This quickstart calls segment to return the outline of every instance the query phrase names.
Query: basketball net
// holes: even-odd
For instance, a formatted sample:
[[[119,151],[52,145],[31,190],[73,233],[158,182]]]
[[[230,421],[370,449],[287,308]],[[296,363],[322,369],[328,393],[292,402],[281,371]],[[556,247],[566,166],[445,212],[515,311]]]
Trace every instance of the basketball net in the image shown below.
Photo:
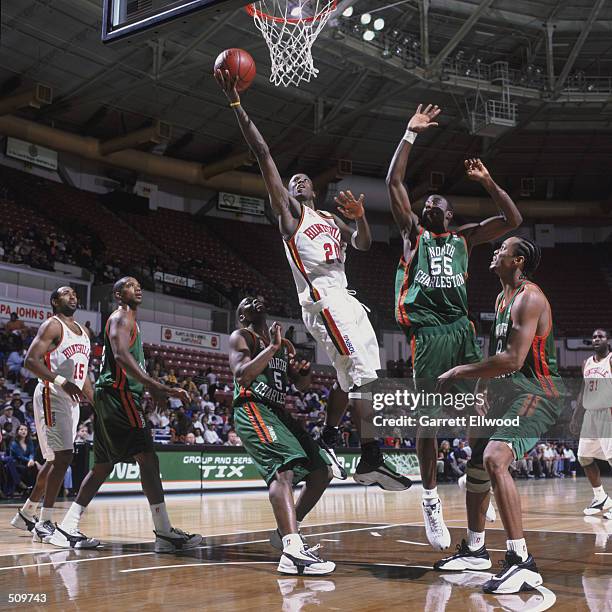
[[[270,81],[277,86],[282,85],[286,87],[291,84],[298,86],[302,81],[309,82],[312,77],[316,77],[319,71],[314,65],[311,48],[336,7],[336,0],[261,0],[247,6],[247,10],[254,19],[255,25],[262,34],[270,51],[271,71]]]

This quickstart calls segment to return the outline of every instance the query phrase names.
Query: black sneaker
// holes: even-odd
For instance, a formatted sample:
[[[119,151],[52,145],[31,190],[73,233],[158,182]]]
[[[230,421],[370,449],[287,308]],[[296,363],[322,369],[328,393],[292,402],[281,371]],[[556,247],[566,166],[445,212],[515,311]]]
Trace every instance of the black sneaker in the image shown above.
[[[457,553],[437,561],[433,566],[436,571],[454,571],[477,570],[483,570],[491,568],[492,564],[488,553],[484,545],[480,549],[473,551],[468,547],[466,539],[463,539],[460,545],[456,545]]]
[[[357,483],[368,486],[376,484],[384,490],[393,491],[399,491],[408,489],[413,483],[410,479],[397,473],[393,467],[385,461],[381,453],[379,458],[379,462],[373,465],[366,462],[362,455],[353,477]]]
[[[334,451],[333,445],[330,444],[321,436],[318,441],[319,445],[326,454],[329,459],[332,472],[334,478],[341,480],[345,480],[348,478],[348,474],[344,468],[339,462]]]
[[[521,561],[520,557],[513,551],[507,551],[504,560],[500,562],[502,567],[499,573],[489,580],[483,586],[484,593],[503,594],[510,594],[533,590],[544,583],[531,554],[525,561]]]

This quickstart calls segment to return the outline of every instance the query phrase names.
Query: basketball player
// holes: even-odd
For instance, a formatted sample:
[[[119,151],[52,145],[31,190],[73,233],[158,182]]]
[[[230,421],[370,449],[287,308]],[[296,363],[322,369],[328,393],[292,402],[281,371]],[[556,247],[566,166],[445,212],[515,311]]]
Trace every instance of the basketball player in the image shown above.
[[[118,462],[135,462],[139,464],[142,487],[150,506],[154,527],[156,552],[171,552],[190,549],[200,544],[203,537],[186,533],[171,526],[166,509],[157,456],[154,451],[151,432],[146,423],[140,401],[146,385],[159,400],[164,400],[169,396],[177,397],[186,402],[189,394],[182,389],[170,389],[148,376],[145,369],[145,361],[140,330],[136,320],[137,309],[142,301],[142,292],[139,282],[131,277],[124,277],[113,285],[113,294],[119,305],[107,321],[104,336],[104,347],[100,375],[96,383],[94,398],[94,465],[83,481],[76,499],[60,524],[56,528],[49,542],[61,548],[95,548],[100,544],[98,540],[88,538],[79,531],[80,521],[85,509]]]
[[[612,465],[612,354],[609,347],[609,337],[607,331],[600,328],[594,331],[592,337],[593,354],[583,364],[583,382],[575,411],[570,428],[574,434],[580,432],[578,451],[578,459],[593,489],[594,496],[590,505],[582,511],[586,515],[592,515],[602,512],[605,518],[612,519],[612,499],[605,493],[601,479],[600,471],[595,459],[607,461]]]
[[[78,302],[75,290],[67,285],[52,291],[50,302],[54,315],[41,325],[25,356],[25,367],[40,379],[33,396],[34,413],[37,436],[45,464],[38,475],[34,490],[27,502],[12,520],[12,525],[17,526],[33,522],[35,509],[44,493],[44,500],[39,519],[32,526],[33,542],[48,542],[54,530],[53,517],[53,508],[67,469],[72,462],[74,441],[80,413],[79,402],[83,394],[93,405],[93,389],[87,376],[90,350],[89,336],[73,318]]]
[[[386,490],[402,490],[410,487],[411,481],[400,475],[385,462],[376,440],[362,436],[363,423],[373,423],[372,395],[361,388],[376,380],[380,363],[378,342],[364,308],[348,291],[345,273],[345,260],[347,243],[360,250],[369,250],[371,243],[371,237],[363,206],[363,195],[356,200],[350,192],[343,194],[336,200],[343,215],[357,223],[355,230],[335,215],[315,209],[315,193],[310,178],[304,174],[297,174],[291,178],[286,189],[265,141],[242,107],[236,88],[237,78],[232,79],[228,71],[216,70],[215,76],[235,113],[244,137],[257,159],[270,197],[270,202],[284,240],[285,251],[295,280],[305,326],[320,346],[325,349],[336,371],[338,383],[343,394],[332,399],[332,403],[344,402],[341,410],[333,409],[335,419],[340,419],[349,400],[351,405],[361,440],[361,458],[354,477],[359,484],[377,484]],[[334,454],[330,453],[333,463],[337,464]]]
[[[468,519],[467,539],[462,540],[457,553],[434,564],[436,570],[483,570],[492,567],[485,545],[485,522],[484,509],[488,506],[491,484],[507,537],[507,550],[501,571],[483,585],[484,592],[502,594],[529,590],[543,584],[534,559],[528,552],[523,533],[520,496],[508,469],[511,463],[532,449],[540,438],[556,421],[562,409],[564,390],[557,368],[555,343],[552,332],[553,322],[550,304],[541,289],[528,279],[540,262],[540,248],[524,238],[512,237],[505,240],[493,256],[491,268],[500,278],[502,289],[496,300],[496,317],[491,332],[489,357],[477,363],[456,366],[439,376],[439,383],[446,389],[458,379],[489,379],[488,396],[490,405],[486,417],[492,419],[518,419],[518,424],[496,426],[479,430],[467,468],[467,489],[466,500]]]
[[[474,326],[469,320],[466,286],[469,253],[474,246],[494,240],[520,225],[522,218],[512,199],[494,182],[484,164],[478,158],[465,161],[468,178],[480,183],[488,192],[501,214],[478,223],[470,223],[450,232],[449,226],[453,218],[452,204],[440,195],[432,195],[427,198],[420,220],[413,212],[408,194],[403,182],[413,144],[419,134],[439,124],[435,121],[441,110],[437,107],[429,105],[424,109],[419,105],[392,159],[386,178],[392,214],[403,238],[404,249],[396,275],[396,321],[411,340],[414,379],[433,386],[438,376],[455,365],[480,361],[481,354],[476,342]],[[428,540],[434,549],[441,550],[450,547],[450,534],[445,524],[436,485],[437,448],[435,431],[418,428],[416,447],[423,487],[423,513]],[[425,409],[434,417],[435,407]],[[473,391],[472,387],[455,390]]]
[[[292,382],[300,392],[308,389],[311,383],[310,363],[296,360],[294,346],[281,336],[281,326],[275,321],[268,331],[265,306],[259,298],[245,297],[237,307],[237,320],[241,327],[233,332],[230,338],[229,362],[234,376],[234,416],[235,428],[245,449],[269,487],[269,497],[278,527],[271,539],[271,544],[283,551],[277,570],[284,574],[324,575],[334,571],[335,564],[321,559],[316,552],[317,548],[309,548],[299,534],[298,525],[318,501],[328,485],[332,475],[327,456],[296,420],[287,413],[285,407],[285,393]],[[295,505],[293,496],[293,486],[302,481],[306,482]]]

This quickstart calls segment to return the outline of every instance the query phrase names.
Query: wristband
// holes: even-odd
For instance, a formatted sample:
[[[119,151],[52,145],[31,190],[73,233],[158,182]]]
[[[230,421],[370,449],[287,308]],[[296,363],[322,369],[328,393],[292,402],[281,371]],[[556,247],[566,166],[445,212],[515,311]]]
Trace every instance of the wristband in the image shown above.
[[[402,139],[406,141],[411,144],[413,144],[417,136],[417,133],[413,131],[408,128],[405,133]]]
[[[53,383],[61,387],[66,382],[66,378],[60,375],[57,375],[54,379]]]
[[[356,240],[358,233],[358,232],[359,231],[355,230],[352,235],[351,238],[351,245],[355,248],[357,249]]]
[[[240,106],[242,102],[238,101],[237,102],[233,102],[229,104],[230,109],[231,108],[234,108]]]

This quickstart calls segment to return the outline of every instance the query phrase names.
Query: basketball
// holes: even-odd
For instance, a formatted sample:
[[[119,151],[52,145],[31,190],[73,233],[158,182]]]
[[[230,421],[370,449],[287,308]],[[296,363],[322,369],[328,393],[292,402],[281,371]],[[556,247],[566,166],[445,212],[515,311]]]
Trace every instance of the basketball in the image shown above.
[[[228,70],[232,77],[238,76],[237,91],[241,93],[248,89],[256,74],[256,68],[255,63],[251,55],[245,50],[238,48],[231,48],[225,50],[219,54],[215,62],[214,69]]]

